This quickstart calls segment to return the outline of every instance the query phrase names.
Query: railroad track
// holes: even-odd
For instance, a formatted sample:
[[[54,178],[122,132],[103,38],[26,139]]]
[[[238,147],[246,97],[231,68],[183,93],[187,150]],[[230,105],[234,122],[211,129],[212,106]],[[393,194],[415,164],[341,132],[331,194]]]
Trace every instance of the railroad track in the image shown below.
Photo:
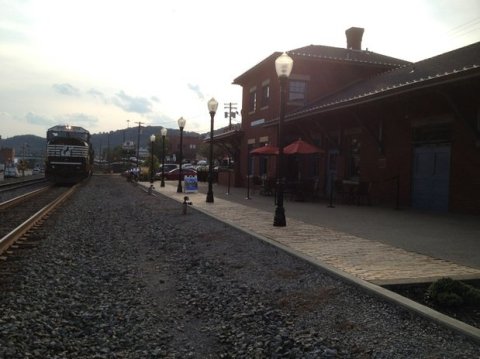
[[[39,178],[27,179],[25,179],[18,180],[18,179],[8,181],[4,181],[0,183],[0,192],[2,192],[9,191],[14,189],[27,187],[30,186],[44,183],[49,182],[43,177]]]
[[[12,180],[5,182],[0,182],[0,203],[7,200],[15,197],[30,191],[46,186],[49,182],[44,178],[35,178],[37,179],[19,180]]]
[[[8,255],[9,250],[18,240],[22,238],[52,212],[72,194],[75,192],[79,185],[69,187],[48,186],[27,193],[11,199],[7,201],[0,203],[0,256]]]

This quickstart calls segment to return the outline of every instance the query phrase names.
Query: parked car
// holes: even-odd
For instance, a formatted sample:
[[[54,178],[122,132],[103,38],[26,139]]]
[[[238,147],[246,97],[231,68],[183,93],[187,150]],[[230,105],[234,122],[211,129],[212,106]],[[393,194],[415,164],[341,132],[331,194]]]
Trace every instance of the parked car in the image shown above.
[[[174,169],[179,167],[179,165],[177,164],[172,163],[168,163],[164,165],[165,167],[165,172],[168,172]],[[162,168],[162,165],[160,165],[160,172]]]
[[[165,179],[168,180],[178,180],[179,178],[179,174],[180,170],[181,169],[177,168],[165,173]],[[191,168],[183,169],[182,167],[182,177],[185,176],[195,176],[197,175],[197,171]]]
[[[193,169],[191,168],[195,169],[195,167],[190,163],[186,163],[182,164],[182,169]]]
[[[173,164],[169,163],[170,164],[165,164],[165,168],[164,171],[165,175],[172,170],[178,168],[178,166],[177,164]],[[161,167],[157,171],[155,175],[155,179],[161,179],[162,173],[162,165],[159,166]]]
[[[19,172],[17,168],[18,167],[11,166],[13,167],[6,167],[4,171],[4,177],[7,178],[16,178],[20,176]]]

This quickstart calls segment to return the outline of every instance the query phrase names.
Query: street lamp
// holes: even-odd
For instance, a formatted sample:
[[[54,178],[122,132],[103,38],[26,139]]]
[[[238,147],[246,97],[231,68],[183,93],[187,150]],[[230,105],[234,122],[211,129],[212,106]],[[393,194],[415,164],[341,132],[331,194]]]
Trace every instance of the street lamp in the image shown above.
[[[283,131],[283,125],[285,114],[286,101],[288,77],[289,77],[293,66],[293,60],[285,52],[275,60],[275,66],[280,85],[280,115],[278,127],[278,146],[279,152],[277,161],[277,206],[275,211],[274,226],[282,227],[286,225],[285,211],[283,206],[284,194],[284,187],[285,177],[284,172]]]
[[[154,187],[153,185],[154,181],[154,169],[153,158],[154,148],[155,136],[153,133],[150,137],[151,147],[151,154],[150,173],[150,183],[149,194],[152,194]]]
[[[178,125],[180,129],[180,145],[179,166],[179,178],[178,182],[177,193],[183,193],[181,181],[182,179],[182,175],[183,147],[183,130],[185,126],[186,122],[186,121],[182,116],[178,121]]]
[[[207,196],[205,201],[212,204],[214,201],[212,186],[213,172],[213,139],[214,117],[218,106],[218,102],[213,98],[211,98],[208,103],[208,108],[210,115],[211,119],[210,140],[210,148],[209,165],[208,188]]]
[[[162,128],[161,130],[162,142],[162,164],[161,183],[161,187],[165,187],[164,175],[165,161],[165,141],[167,133],[167,129],[166,128]]]

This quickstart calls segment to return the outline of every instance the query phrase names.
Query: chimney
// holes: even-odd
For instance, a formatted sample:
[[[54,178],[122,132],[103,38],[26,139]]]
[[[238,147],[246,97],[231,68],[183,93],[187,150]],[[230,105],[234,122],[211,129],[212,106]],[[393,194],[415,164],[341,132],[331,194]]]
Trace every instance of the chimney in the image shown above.
[[[347,39],[347,49],[360,50],[361,50],[361,46],[362,38],[364,32],[364,28],[352,27],[345,31]]]

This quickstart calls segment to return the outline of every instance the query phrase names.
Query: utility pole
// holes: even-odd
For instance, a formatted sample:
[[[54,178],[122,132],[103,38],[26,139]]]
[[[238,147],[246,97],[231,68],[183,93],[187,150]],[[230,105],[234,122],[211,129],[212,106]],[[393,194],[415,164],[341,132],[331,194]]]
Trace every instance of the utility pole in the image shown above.
[[[22,147],[23,151],[22,152],[22,168],[21,166],[22,170],[22,177],[25,177],[25,150],[28,145],[25,142]]]
[[[237,114],[238,116],[237,105],[236,103],[230,103],[232,102],[228,103],[224,103],[225,114],[225,118],[229,118],[229,130],[231,130],[232,126],[231,122],[232,118],[236,119],[235,118]]]
[[[141,126],[143,123],[144,122],[134,122],[138,124],[137,144],[136,161],[136,166],[138,170],[139,164],[139,144],[140,140]]]
[[[107,149],[106,160],[109,164],[110,150],[110,133],[113,131],[110,131],[107,136]]]

